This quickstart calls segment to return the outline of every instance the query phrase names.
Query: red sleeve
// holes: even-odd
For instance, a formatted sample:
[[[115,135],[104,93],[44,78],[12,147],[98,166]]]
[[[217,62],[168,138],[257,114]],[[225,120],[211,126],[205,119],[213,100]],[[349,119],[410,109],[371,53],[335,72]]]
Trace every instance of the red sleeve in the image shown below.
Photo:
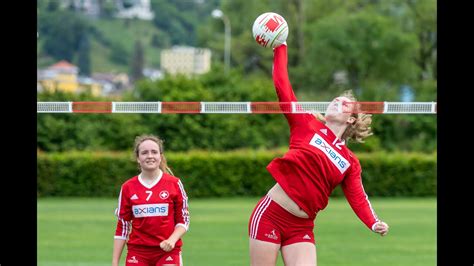
[[[280,102],[297,102],[297,99],[290,83],[288,73],[287,65],[288,61],[287,56],[287,45],[284,44],[274,48],[273,71],[272,75],[274,84],[276,91],[278,97]],[[284,113],[284,114],[288,121],[290,127],[301,121],[303,121],[305,114],[298,114]],[[281,104],[281,110],[291,110],[291,106],[287,104]]]
[[[373,209],[367,195],[364,190],[361,177],[361,167],[359,162],[356,158],[355,160],[353,160],[351,168],[352,170],[344,179],[341,186],[346,198],[350,205],[353,210],[359,218],[366,226],[372,230],[372,226],[378,221],[377,215]]]
[[[177,186],[178,186],[177,191],[178,191],[174,204],[174,210],[175,216],[176,226],[183,226],[186,230],[187,231],[189,227],[190,220],[188,206],[188,198],[183,185],[181,181],[179,180],[178,179]]]
[[[116,215],[118,219],[114,239],[126,239],[131,231],[131,221],[133,217],[131,206],[127,189],[122,186],[120,192],[118,199],[118,206],[115,211],[115,215]]]

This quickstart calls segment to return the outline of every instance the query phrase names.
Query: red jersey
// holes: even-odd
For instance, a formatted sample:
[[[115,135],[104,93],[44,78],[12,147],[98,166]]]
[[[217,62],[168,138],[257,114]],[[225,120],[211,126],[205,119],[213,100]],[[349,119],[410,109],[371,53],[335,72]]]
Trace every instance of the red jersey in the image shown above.
[[[274,159],[266,168],[292,200],[296,202],[313,220],[316,214],[327,206],[330,195],[337,185],[341,184],[344,194],[353,210],[364,224],[371,228],[378,219],[372,207],[364,190],[361,180],[361,168],[358,158],[345,146],[345,141],[337,138],[335,134],[312,114],[297,114],[285,113],[290,129],[289,151],[283,157]],[[280,102],[298,102],[289,81],[287,69],[287,45],[282,45],[274,49],[273,78],[277,94]]]
[[[157,178],[157,182],[148,185],[142,181],[140,176],[133,177],[125,182],[121,188],[118,200],[118,206],[116,213],[118,220],[115,235],[115,239],[126,239],[129,235],[128,245],[159,246],[160,242],[167,239],[172,233],[176,226],[181,226],[188,230],[190,221],[188,209],[188,199],[185,191],[180,179],[171,175],[161,172],[161,178]],[[176,242],[175,246],[179,247],[183,245],[181,239]]]

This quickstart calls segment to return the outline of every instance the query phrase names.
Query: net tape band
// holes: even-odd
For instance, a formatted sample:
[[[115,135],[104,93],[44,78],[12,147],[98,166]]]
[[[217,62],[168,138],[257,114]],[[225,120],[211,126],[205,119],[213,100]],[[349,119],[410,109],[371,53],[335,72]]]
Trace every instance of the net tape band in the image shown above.
[[[161,102],[156,102],[37,102],[37,113],[155,113],[164,114],[169,113],[192,114],[261,114],[284,113],[315,113],[313,112],[325,113],[326,109],[330,102]],[[349,102],[348,105],[352,105],[353,113],[384,114],[437,114],[437,102]]]

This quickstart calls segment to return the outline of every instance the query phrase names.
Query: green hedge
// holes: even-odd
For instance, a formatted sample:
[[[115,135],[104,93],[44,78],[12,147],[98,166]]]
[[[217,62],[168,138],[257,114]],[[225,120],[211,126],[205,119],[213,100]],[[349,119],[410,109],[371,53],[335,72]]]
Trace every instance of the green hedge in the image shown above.
[[[255,151],[244,150],[229,152],[215,152],[195,151],[184,153],[165,153],[168,163],[175,175],[181,178],[189,197],[259,196],[263,196],[274,183],[273,179],[266,170],[266,166],[273,158],[283,155],[284,150],[266,151]],[[49,196],[112,197],[116,197],[123,182],[138,173],[137,165],[133,159],[131,152],[89,152],[43,153],[39,152],[37,156],[37,193],[38,197]],[[362,165],[364,188],[369,196],[436,196],[437,164],[436,152],[432,154],[410,153],[358,153]],[[342,196],[341,190],[339,186],[334,192],[332,196]]]

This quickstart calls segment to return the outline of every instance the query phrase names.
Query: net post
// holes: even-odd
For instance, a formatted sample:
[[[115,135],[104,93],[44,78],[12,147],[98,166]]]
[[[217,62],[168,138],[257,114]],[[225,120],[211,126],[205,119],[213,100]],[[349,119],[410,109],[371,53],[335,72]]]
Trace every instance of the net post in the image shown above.
[[[383,103],[383,113],[387,113],[388,111],[388,104],[385,100]]]
[[[111,112],[114,113],[116,112],[116,102],[112,102],[112,107]]]
[[[436,102],[431,102],[431,113],[436,113]]]
[[[69,101],[68,104],[68,112],[72,113],[73,111],[73,102]]]
[[[200,109],[199,113],[204,113],[205,111],[205,102],[202,102],[201,100],[200,105]]]
[[[156,103],[158,104],[158,108],[157,112],[160,113],[162,113],[162,103],[163,102],[159,101]]]

